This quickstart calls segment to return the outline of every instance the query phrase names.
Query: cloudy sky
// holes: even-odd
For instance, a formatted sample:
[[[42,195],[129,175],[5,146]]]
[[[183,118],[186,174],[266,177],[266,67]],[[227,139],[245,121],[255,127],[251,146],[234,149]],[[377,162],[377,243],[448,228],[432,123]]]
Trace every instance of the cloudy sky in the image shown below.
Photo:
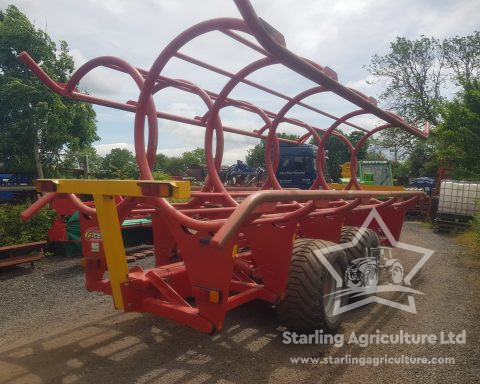
[[[375,53],[382,55],[387,52],[390,43],[397,35],[415,39],[422,34],[439,38],[470,34],[479,27],[480,0],[408,0],[400,1],[378,0],[339,0],[335,2],[324,0],[252,0],[259,15],[284,34],[289,49],[337,72],[340,82],[376,98],[382,85],[367,85],[368,75],[364,68]],[[78,66],[95,57],[103,55],[117,56],[138,67],[148,69],[166,44],[179,33],[197,22],[216,17],[240,17],[238,12],[231,0],[76,0],[0,0],[0,9],[12,3],[21,9],[39,28],[45,29],[54,40],[66,40]],[[198,39],[184,47],[183,52],[234,72],[260,56],[216,33]],[[95,144],[100,155],[107,153],[114,147],[133,148],[133,115],[129,113],[96,106],[100,142]],[[82,81],[81,88],[92,94],[120,101],[137,100],[138,90],[128,76],[105,70],[95,70]],[[196,147],[203,147],[204,129],[161,120],[158,147],[160,151],[171,156]],[[194,96],[171,90],[159,92],[155,99],[157,110],[193,117],[205,113],[205,106]],[[253,74],[251,79],[292,96],[312,84],[289,71],[276,67]],[[172,60],[165,69],[164,74],[170,77],[186,79],[212,91],[220,91],[226,81],[225,77],[212,74],[177,60]],[[252,102],[270,110],[278,110],[283,104],[282,100],[242,85],[233,93],[234,97]],[[246,149],[256,144],[257,140],[230,134],[226,136],[224,163],[228,164],[245,157]],[[253,129],[262,125],[259,118],[249,113],[229,108],[221,114],[223,124],[244,129]],[[339,116],[353,108],[335,97],[315,96],[307,101]],[[320,117],[303,108],[296,108],[291,111],[290,116],[302,119],[317,127],[327,127],[332,121]],[[373,119],[359,118],[356,122],[367,127],[375,123]],[[278,131],[296,132],[293,128],[285,125]]]

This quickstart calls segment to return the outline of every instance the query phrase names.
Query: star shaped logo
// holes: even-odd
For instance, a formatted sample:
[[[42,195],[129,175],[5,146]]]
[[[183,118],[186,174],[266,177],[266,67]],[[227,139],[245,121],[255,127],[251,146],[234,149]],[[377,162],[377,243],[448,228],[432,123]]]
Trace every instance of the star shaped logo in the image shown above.
[[[335,280],[337,290],[329,295],[334,295],[335,299],[333,313],[334,316],[365,305],[374,302],[386,305],[415,314],[417,313],[413,294],[423,294],[423,293],[411,288],[411,280],[435,252],[432,250],[401,242],[397,242],[377,210],[374,207],[352,241],[323,248],[315,251],[316,255]],[[325,254],[336,251],[349,249],[356,246],[362,237],[369,225],[375,219],[392,246],[396,248],[402,249],[422,255],[417,263],[403,279],[403,285],[395,285],[391,284],[367,286],[353,287],[342,289],[344,281],[325,256]],[[404,304],[374,295],[381,292],[405,292],[410,294],[407,296],[408,304]],[[360,300],[341,306],[341,297],[347,295],[354,297],[358,297],[366,295],[372,295]]]

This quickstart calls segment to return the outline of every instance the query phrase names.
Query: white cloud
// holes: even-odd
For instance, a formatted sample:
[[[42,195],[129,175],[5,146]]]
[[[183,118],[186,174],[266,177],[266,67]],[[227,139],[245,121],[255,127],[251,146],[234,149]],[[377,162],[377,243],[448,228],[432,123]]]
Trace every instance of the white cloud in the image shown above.
[[[229,165],[233,164],[238,160],[240,160],[245,161],[245,157],[248,149],[253,148],[253,145],[246,145],[234,148],[229,148],[224,151],[223,159],[222,163],[225,165]]]
[[[112,149],[118,148],[123,149],[127,149],[134,153],[134,146],[133,144],[123,143],[112,143],[110,144],[99,144],[94,146],[97,152],[100,156],[104,156],[110,153]]]
[[[195,148],[189,147],[181,147],[179,148],[164,148],[158,149],[157,153],[161,153],[167,156],[172,157],[177,157],[182,155],[183,153],[191,150]]]
[[[128,2],[124,0],[89,0],[87,1],[93,4],[93,5],[102,7],[103,8],[109,12],[116,15],[120,15],[125,14],[127,10]]]

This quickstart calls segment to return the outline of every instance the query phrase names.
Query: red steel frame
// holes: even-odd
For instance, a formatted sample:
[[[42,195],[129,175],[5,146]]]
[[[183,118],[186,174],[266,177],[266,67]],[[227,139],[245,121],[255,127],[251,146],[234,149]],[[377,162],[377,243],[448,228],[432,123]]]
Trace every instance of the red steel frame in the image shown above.
[[[108,56],[98,57],[82,65],[65,84],[54,82],[25,51],[18,56],[42,82],[53,91],[67,98],[135,113],[134,139],[140,179],[151,180],[158,140],[158,119],[166,119],[205,128],[205,159],[209,176],[201,190],[192,192],[192,199],[186,203],[170,204],[167,200],[155,197],[133,198],[118,198],[117,210],[120,220],[132,214],[151,214],[156,258],[155,267],[147,270],[138,267],[130,268],[128,282],[121,287],[126,310],[153,313],[208,333],[221,330],[227,311],[256,298],[277,304],[284,296],[293,242],[296,236],[323,239],[339,242],[342,225],[361,225],[374,207],[387,224],[395,239],[399,238],[405,211],[422,193],[415,192],[362,191],[356,179],[356,156],[363,143],[372,135],[384,129],[398,127],[421,138],[428,137],[428,124],[423,131],[411,126],[399,116],[379,108],[374,99],[340,84],[334,71],[292,53],[285,46],[282,36],[257,16],[248,0],[234,0],[244,19],[218,18],[197,24],[177,36],[160,53],[149,71],[135,67],[120,59]],[[217,174],[222,162],[224,141],[223,131],[266,140],[266,166],[268,178],[260,191],[253,188],[225,188]],[[278,164],[279,141],[291,141],[277,137],[276,130],[282,121],[304,128],[308,132],[297,141],[303,143],[312,136],[319,147],[317,159],[318,176],[309,191],[283,190],[274,174]],[[235,74],[181,53],[180,49],[194,38],[216,30],[261,54],[263,58],[251,63]],[[84,76],[96,67],[104,67],[129,74],[140,90],[138,101],[116,102],[79,92],[76,87]],[[344,191],[330,191],[323,174],[325,158],[323,149],[329,135],[337,135],[351,151],[351,180]],[[247,79],[254,71],[276,64],[284,66],[319,85],[291,97]],[[169,78],[161,73],[172,57],[227,77],[228,81],[219,94],[203,89],[188,81]],[[202,117],[189,117],[156,110],[153,94],[169,87],[198,95],[209,111]],[[83,236],[86,289],[112,294],[109,280],[104,278],[107,268],[103,254],[90,252],[89,238]],[[276,113],[228,96],[241,83],[285,100],[285,105]],[[259,115],[265,124],[257,130],[249,131],[223,125],[220,118],[220,110],[226,107],[240,108]],[[323,92],[331,92],[350,102],[355,107],[349,114],[337,117],[305,102],[306,97]],[[85,204],[74,195],[67,195],[73,208],[80,210],[82,234],[90,233],[99,227],[95,208]],[[300,106],[333,120],[328,128],[315,127],[286,115],[293,106]],[[350,122],[353,117],[370,113],[383,120],[385,124],[371,130]],[[336,130],[342,124],[367,132],[355,147]],[[26,220],[60,195],[53,192],[45,195],[22,214]],[[144,140],[145,119],[148,125],[148,143]],[[216,139],[215,157],[213,149],[214,134]],[[377,200],[378,196],[387,196],[387,200]],[[245,38],[245,34],[253,37],[255,41]]]

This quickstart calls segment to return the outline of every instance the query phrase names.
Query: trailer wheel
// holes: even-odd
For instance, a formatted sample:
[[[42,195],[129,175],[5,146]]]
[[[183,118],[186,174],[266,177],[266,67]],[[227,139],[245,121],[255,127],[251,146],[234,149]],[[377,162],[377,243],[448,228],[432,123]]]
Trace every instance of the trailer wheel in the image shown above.
[[[376,232],[370,229],[366,228],[362,228],[363,233],[358,242],[352,247],[345,249],[349,263],[356,259],[366,257],[365,249],[375,248],[379,247],[379,240]],[[348,243],[354,241],[355,238],[360,230],[359,227],[349,226],[344,226],[342,230],[340,243]]]
[[[336,299],[332,293],[343,288],[337,288],[335,280],[314,252],[321,249],[335,245],[331,242],[312,239],[297,239],[294,244],[285,298],[277,307],[277,313],[281,321],[290,328],[298,332],[309,333],[319,329],[332,333],[338,328],[342,320],[342,315],[332,315]],[[323,254],[342,278],[347,268],[347,258],[344,251],[338,250]],[[340,298],[342,307],[347,303],[348,295]]]

